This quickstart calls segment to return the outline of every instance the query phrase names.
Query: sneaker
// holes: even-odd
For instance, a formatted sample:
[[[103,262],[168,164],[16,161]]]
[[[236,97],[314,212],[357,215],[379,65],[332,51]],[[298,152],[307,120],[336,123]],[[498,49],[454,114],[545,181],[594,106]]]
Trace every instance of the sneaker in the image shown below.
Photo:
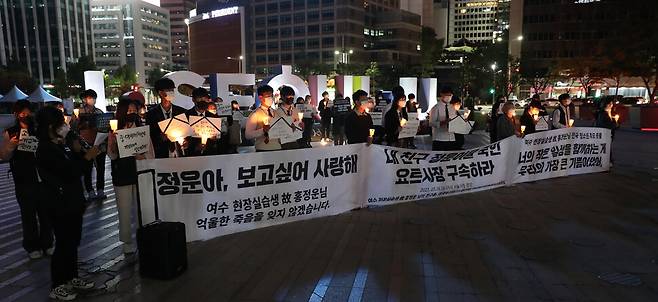
[[[55,248],[53,247],[51,247],[45,250],[45,254],[48,256],[52,256],[54,254],[54,250]]]
[[[135,253],[137,249],[135,245],[136,244],[130,243],[124,243],[123,246],[123,253],[126,254],[131,254]]]
[[[42,258],[43,257],[43,253],[40,251],[33,251],[28,253],[29,258],[33,260]]]
[[[57,287],[53,289],[52,289],[49,295],[50,298],[53,299],[65,301],[70,301],[76,299],[77,295],[77,294],[72,291],[64,286],[65,285],[61,285]]]
[[[74,278],[69,282],[69,286],[70,286],[75,289],[84,290],[90,289],[94,287],[95,283],[94,282],[79,278]]]

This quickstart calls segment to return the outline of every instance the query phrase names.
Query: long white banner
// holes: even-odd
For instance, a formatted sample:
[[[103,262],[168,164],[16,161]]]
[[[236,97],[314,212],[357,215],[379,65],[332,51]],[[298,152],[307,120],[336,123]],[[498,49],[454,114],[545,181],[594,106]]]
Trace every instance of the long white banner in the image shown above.
[[[157,196],[159,218],[165,221],[179,221],[186,224],[187,241],[203,240],[238,232],[295,221],[338,214],[370,205],[386,205],[491,189],[511,184],[569,175],[607,171],[609,167],[610,145],[610,130],[597,128],[571,128],[538,133],[521,138],[511,137],[493,144],[474,149],[454,152],[438,152],[404,149],[375,145],[354,145],[272,152],[138,161],[140,195],[144,222],[154,221],[153,197]]]

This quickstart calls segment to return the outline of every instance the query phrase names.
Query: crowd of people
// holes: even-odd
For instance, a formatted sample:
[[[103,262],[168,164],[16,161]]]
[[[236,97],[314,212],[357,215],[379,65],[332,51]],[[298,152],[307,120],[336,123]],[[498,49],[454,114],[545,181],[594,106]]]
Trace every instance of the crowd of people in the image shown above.
[[[116,120],[116,129],[106,131],[99,121],[105,113],[96,106],[96,92],[87,89],[80,96],[83,105],[67,117],[61,104],[42,107],[35,116],[28,100],[19,100],[13,107],[16,123],[4,131],[0,157],[10,162],[23,230],[23,246],[31,260],[51,255],[52,299],[68,300],[76,299],[76,291],[94,287],[94,283],[78,277],[77,252],[81,237],[83,213],[90,202],[106,199],[104,178],[106,157],[110,158],[111,174],[119,217],[119,239],[123,244],[123,253],[136,253],[136,245],[133,241],[132,216],[137,197],[137,160],[201,156],[237,153],[237,148],[242,142],[242,127],[245,139],[253,140],[257,152],[309,148],[315,122],[319,120],[321,142],[333,140],[334,144],[381,144],[404,148],[416,148],[413,137],[399,137],[411,113],[421,112],[414,94],[408,94],[399,86],[392,89],[392,99],[385,108],[378,107],[383,97],[379,92],[373,97],[361,89],[344,98],[338,94],[333,101],[325,91],[316,109],[310,96],[296,96],[294,89],[288,86],[279,87],[279,101],[275,103],[275,89],[265,84],[257,89],[258,105],[246,119],[235,119],[233,113],[241,114],[238,102],[231,102],[231,115],[217,110],[224,105],[221,97],[213,100],[206,89],[199,87],[191,92],[194,107],[186,109],[174,104],[176,86],[172,80],[163,77],[153,85],[160,103],[147,110],[143,96],[128,93],[120,98],[112,118]],[[537,94],[517,121],[515,106],[502,97],[494,104],[489,122],[491,142],[546,130],[573,127],[573,119],[570,95],[559,95],[559,105],[550,116]],[[468,111],[461,111],[462,103],[448,86],[440,90],[437,104],[427,111],[427,123],[431,130],[432,151],[460,151],[464,146],[464,135],[451,130],[450,121],[460,116],[469,120]],[[182,115],[222,119],[223,127],[219,136],[206,139],[190,136],[174,141],[159,127],[159,122]],[[148,125],[151,143],[147,152],[127,157],[120,157],[116,131]],[[605,102],[597,116],[595,125],[613,130],[619,126],[612,102]],[[282,141],[280,137],[270,138],[271,125],[284,119],[293,132],[302,131],[301,139]],[[24,135],[39,139],[36,150],[19,148]],[[381,123],[375,123],[371,113],[377,111],[381,113]]]

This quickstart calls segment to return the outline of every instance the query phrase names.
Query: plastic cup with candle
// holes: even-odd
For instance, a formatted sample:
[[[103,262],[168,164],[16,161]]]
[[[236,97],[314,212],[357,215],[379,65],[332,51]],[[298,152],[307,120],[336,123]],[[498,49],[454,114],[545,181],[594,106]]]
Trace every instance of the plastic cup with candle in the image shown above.
[[[620,115],[619,114],[615,114],[613,117],[616,123],[617,121],[618,123],[618,121],[620,117]]]
[[[373,137],[375,133],[375,129],[369,129],[369,136],[372,137]]]
[[[109,121],[109,124],[112,131],[117,131],[118,127],[118,121],[119,120],[113,119]]]
[[[205,135],[201,137],[201,143],[202,145],[206,145],[208,138],[208,136],[205,136]]]
[[[568,121],[569,125],[569,127],[573,127],[573,125],[575,121],[574,119],[569,119],[569,123]]]
[[[521,125],[520,130],[521,128],[521,133],[524,133],[526,128],[526,126],[525,125]]]
[[[539,117],[536,113],[534,116],[533,114],[533,119],[536,121],[540,120],[539,119]]]
[[[301,121],[303,119],[304,113],[300,112],[298,114],[298,119]]]
[[[269,125],[269,119],[267,116],[265,119],[264,117],[263,124],[265,125]]]
[[[401,126],[405,127],[404,126],[406,125],[407,121],[406,119],[402,118],[400,121]]]
[[[76,119],[79,115],[79,110],[80,109],[77,108],[73,109],[73,112],[76,117]]]
[[[471,112],[469,109],[466,109],[464,112],[464,118],[467,119]]]

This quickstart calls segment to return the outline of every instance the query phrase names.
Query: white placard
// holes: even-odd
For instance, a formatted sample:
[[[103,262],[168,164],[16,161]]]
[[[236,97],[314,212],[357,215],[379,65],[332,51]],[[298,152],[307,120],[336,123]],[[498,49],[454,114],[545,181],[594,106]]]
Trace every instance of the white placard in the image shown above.
[[[221,128],[222,120],[221,118],[215,118],[199,116],[190,116],[189,121],[194,133],[193,137],[197,137],[204,138],[202,137],[211,138],[215,138],[220,136],[221,132],[220,133]]]
[[[315,109],[312,105],[308,104],[296,104],[295,106],[298,111],[303,113],[303,118],[312,118],[313,115],[316,114],[316,110]]]
[[[189,136],[193,134],[193,131],[190,126],[186,114],[180,114],[170,119],[166,119],[157,123],[160,129],[168,138],[172,142]]]
[[[548,119],[547,121],[548,116],[539,116],[539,118],[535,126],[535,130],[538,131],[544,131],[549,130],[549,124]]]
[[[415,137],[418,131],[418,128],[420,124],[417,113],[408,113],[408,117],[409,119],[403,127],[398,136],[398,138],[404,138]]]
[[[232,116],[233,114],[232,106],[229,102],[228,104],[224,103],[218,103],[217,106],[217,115],[220,116]]]
[[[119,150],[119,154],[120,158],[129,157],[138,154],[142,154],[148,152],[151,143],[150,139],[149,126],[141,126],[143,127],[130,128],[118,130],[116,131],[117,139],[117,145]]]
[[[292,125],[292,118],[285,116],[287,117],[280,117],[271,123],[271,127],[268,132],[268,135],[270,139],[284,138],[290,136],[294,134],[290,125]]]
[[[98,146],[104,143],[108,137],[109,134],[108,133],[98,132],[94,143],[94,146]]]
[[[36,136],[30,136],[28,130],[26,129],[21,129],[20,131],[19,138],[19,142],[16,150],[35,153],[37,151],[38,145],[38,140]]]
[[[469,121],[465,120],[462,116],[457,116],[451,120],[450,121],[448,127],[448,131],[453,133],[460,134],[470,134],[470,133],[475,122],[473,121]]]

